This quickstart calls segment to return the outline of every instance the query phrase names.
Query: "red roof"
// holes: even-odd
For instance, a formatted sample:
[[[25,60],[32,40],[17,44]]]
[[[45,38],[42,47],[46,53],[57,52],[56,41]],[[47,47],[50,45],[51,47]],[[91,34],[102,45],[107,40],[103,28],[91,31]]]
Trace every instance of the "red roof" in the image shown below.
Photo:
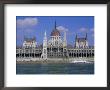
[[[51,33],[51,36],[60,36],[60,32],[56,29],[57,30],[53,30]]]

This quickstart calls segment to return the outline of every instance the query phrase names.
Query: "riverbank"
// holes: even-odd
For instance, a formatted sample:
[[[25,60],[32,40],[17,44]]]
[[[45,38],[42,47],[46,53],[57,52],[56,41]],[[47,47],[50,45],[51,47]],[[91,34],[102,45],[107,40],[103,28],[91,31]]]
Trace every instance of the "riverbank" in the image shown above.
[[[49,58],[46,60],[44,60],[40,58],[29,58],[31,59],[27,58],[29,59],[25,58],[17,58],[16,63],[19,64],[31,64],[44,63],[44,64],[47,63],[76,63],[74,62],[78,63],[76,62],[80,63],[78,62],[82,63],[94,63],[94,58],[68,58],[70,59],[66,58],[65,59],[63,58]],[[84,61],[85,62],[83,62],[83,61]]]

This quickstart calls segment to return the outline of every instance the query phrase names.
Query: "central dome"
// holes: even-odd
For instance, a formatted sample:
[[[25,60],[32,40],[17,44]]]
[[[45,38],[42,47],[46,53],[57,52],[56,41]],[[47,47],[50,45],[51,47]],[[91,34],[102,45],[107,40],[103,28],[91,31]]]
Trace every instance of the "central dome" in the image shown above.
[[[51,36],[60,36],[60,32],[56,29],[56,21],[55,23],[55,27],[53,31],[51,32]]]
[[[51,32],[51,36],[60,36],[60,32],[56,29]]]

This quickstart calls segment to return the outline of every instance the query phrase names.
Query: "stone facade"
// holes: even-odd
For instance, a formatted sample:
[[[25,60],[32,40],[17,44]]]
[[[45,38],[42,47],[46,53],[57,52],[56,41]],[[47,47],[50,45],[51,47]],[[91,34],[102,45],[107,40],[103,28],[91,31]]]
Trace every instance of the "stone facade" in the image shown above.
[[[27,39],[25,38],[24,42],[22,46],[23,47],[17,47],[16,50],[16,57],[22,58],[26,57],[24,58],[41,58],[45,59],[50,58],[70,58],[85,57],[94,57],[94,46],[89,46],[89,45],[87,37],[87,33],[86,32],[86,36],[82,38],[80,38],[76,35],[74,46],[70,45],[72,46],[70,48],[69,45],[67,43],[66,36],[66,32],[64,32],[64,37],[62,38],[59,30],[56,29],[56,24],[55,22],[55,27],[51,33],[50,38],[51,39],[47,40],[46,31],[44,35],[43,45],[38,46],[35,38],[29,39]]]

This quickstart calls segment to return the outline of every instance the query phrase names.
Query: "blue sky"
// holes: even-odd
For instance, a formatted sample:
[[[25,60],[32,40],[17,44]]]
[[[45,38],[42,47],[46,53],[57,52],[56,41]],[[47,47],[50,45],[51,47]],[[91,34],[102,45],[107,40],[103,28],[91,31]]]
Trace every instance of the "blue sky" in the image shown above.
[[[24,38],[24,36],[29,38],[34,37],[36,37],[36,40],[38,44],[42,44],[45,30],[47,33],[48,40],[50,37],[50,35],[53,29],[54,29],[55,21],[56,21],[57,28],[59,28],[63,30],[63,29],[65,30],[66,28],[67,32],[67,43],[73,45],[74,45],[75,37],[77,33],[78,37],[85,37],[86,33],[88,34],[88,39],[89,45],[94,45],[94,16],[16,16],[16,42],[18,46],[22,45]],[[62,36],[63,36],[63,32],[60,31]]]

